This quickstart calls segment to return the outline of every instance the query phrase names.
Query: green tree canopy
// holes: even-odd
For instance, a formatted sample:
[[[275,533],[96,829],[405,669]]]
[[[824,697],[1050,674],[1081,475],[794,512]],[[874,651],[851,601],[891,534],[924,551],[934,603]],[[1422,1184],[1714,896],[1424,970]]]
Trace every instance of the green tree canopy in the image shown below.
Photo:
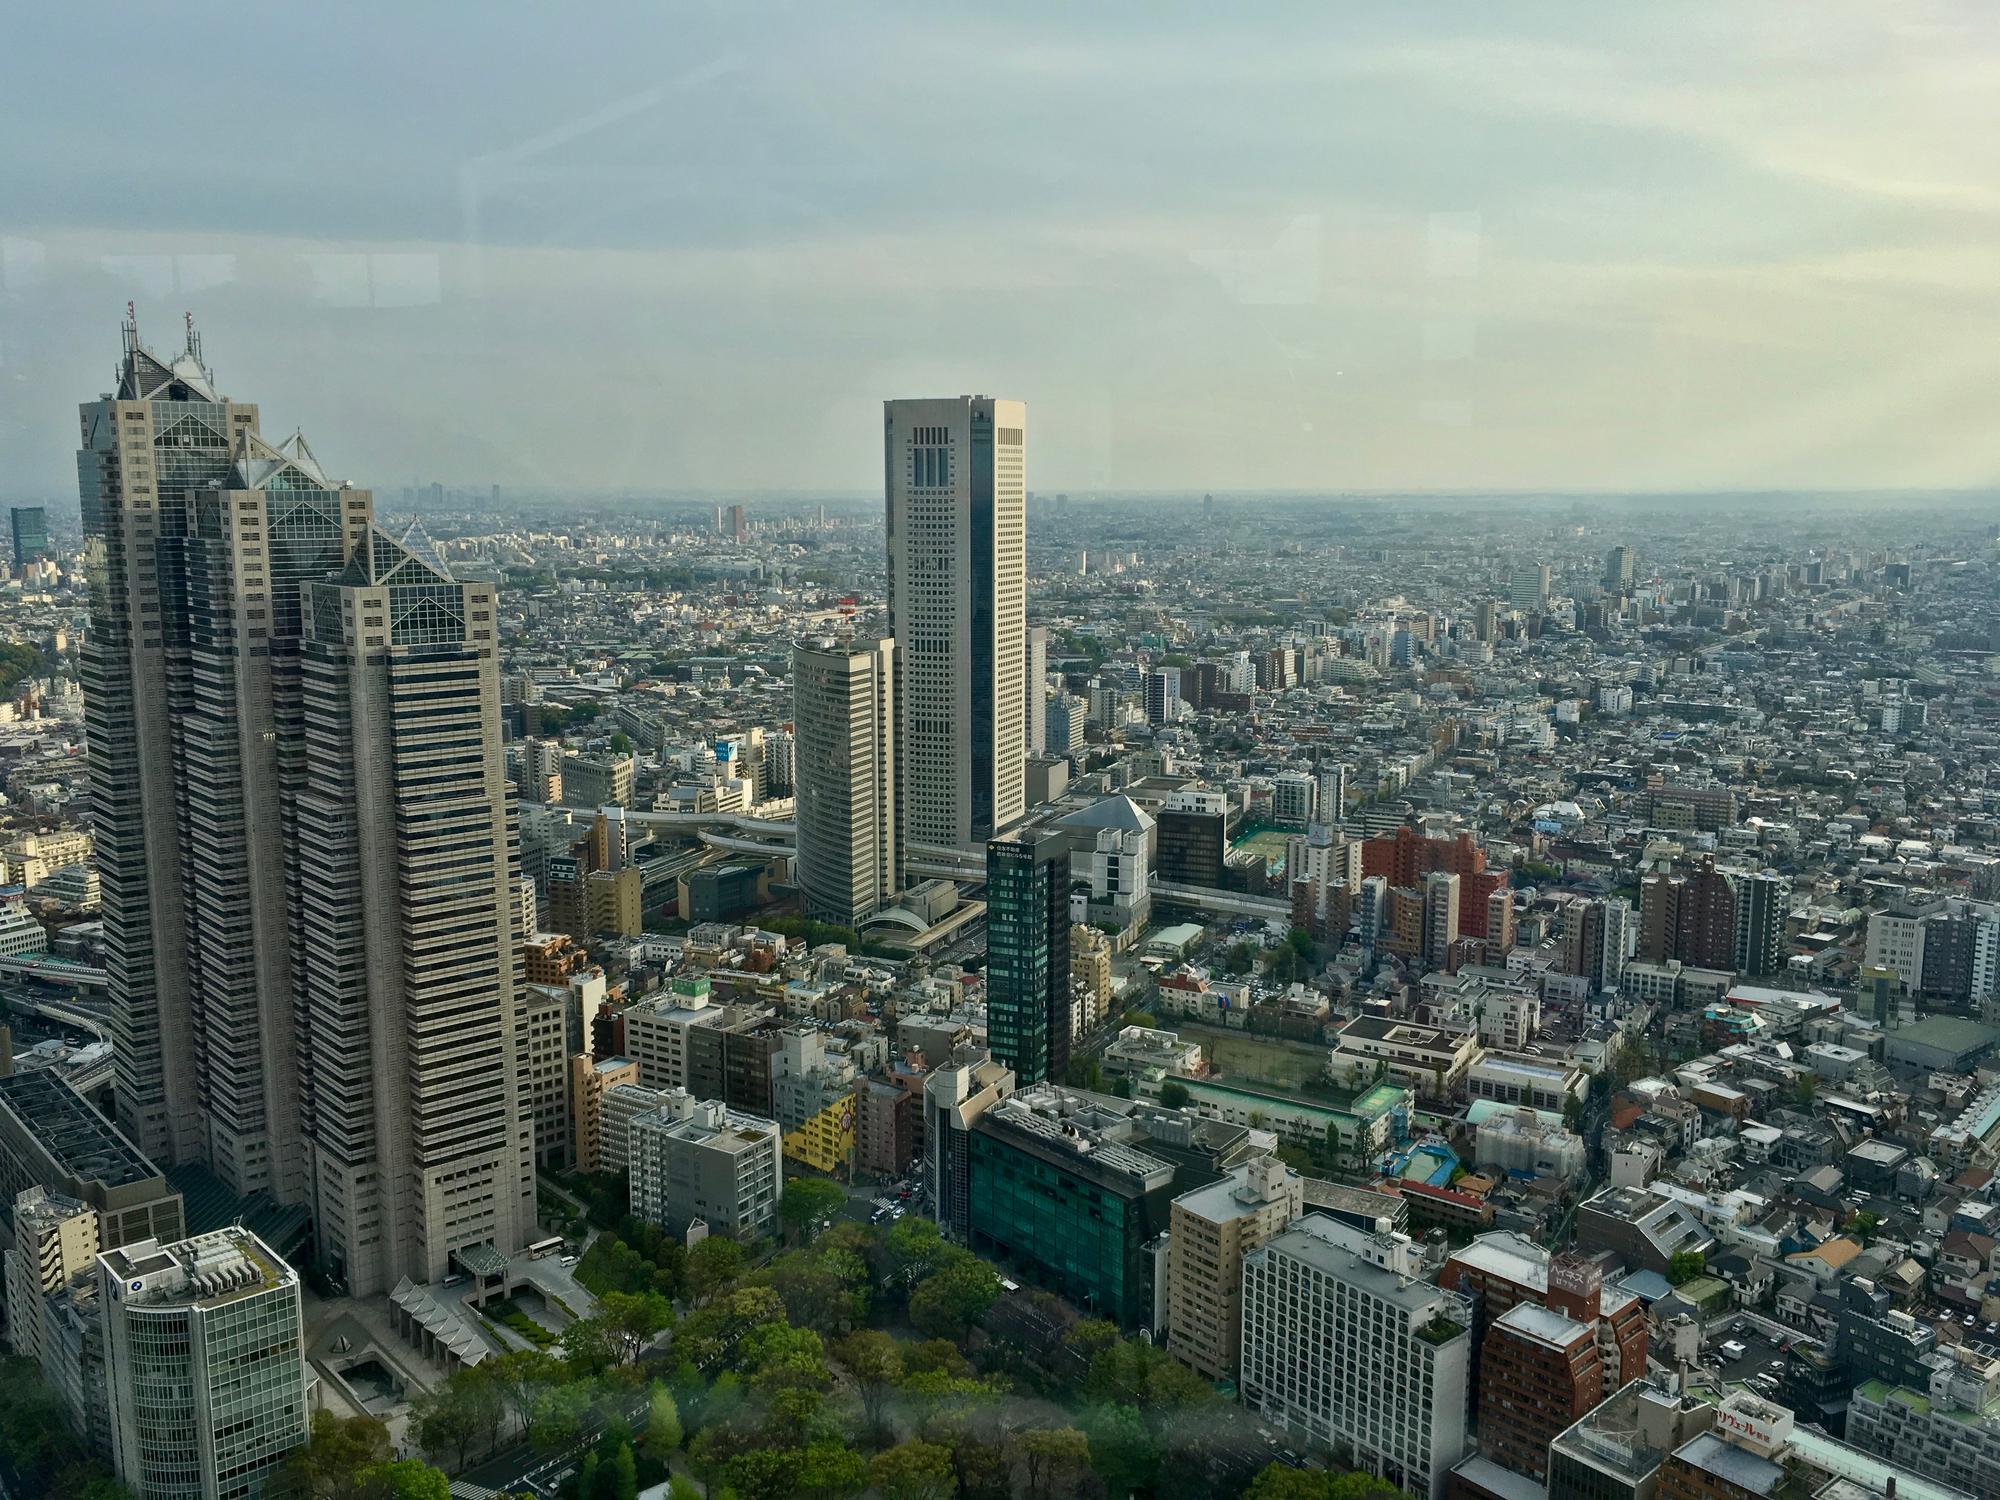
[[[780,1219],[787,1232],[800,1243],[810,1243],[838,1214],[847,1199],[844,1190],[835,1182],[803,1177],[787,1182],[780,1204]]]
[[[1000,1295],[998,1279],[991,1267],[964,1251],[956,1251],[912,1291],[909,1307],[911,1322],[922,1332],[935,1337],[961,1339]]]
[[[877,1454],[869,1466],[868,1483],[886,1500],[951,1500],[956,1491],[951,1449],[913,1438]]]

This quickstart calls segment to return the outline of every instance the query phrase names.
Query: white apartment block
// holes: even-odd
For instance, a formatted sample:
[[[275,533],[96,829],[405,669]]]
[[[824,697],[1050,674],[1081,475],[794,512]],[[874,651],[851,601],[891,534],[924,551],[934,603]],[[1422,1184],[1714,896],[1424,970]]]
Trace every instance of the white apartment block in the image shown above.
[[[782,1189],[782,1137],[777,1122],[727,1108],[722,1102],[697,1100],[677,1089],[656,1110],[632,1117],[628,1129],[629,1178],[633,1211],[639,1218],[683,1234],[697,1221],[713,1232],[744,1240],[775,1232]]]
[[[1315,1448],[1349,1455],[1354,1465],[1429,1500],[1443,1500],[1453,1465],[1465,1454],[1473,1315],[1469,1300],[1421,1278],[1418,1247],[1405,1234],[1359,1231],[1323,1215],[1308,1214],[1244,1258],[1240,1388],[1244,1405],[1283,1425]]]

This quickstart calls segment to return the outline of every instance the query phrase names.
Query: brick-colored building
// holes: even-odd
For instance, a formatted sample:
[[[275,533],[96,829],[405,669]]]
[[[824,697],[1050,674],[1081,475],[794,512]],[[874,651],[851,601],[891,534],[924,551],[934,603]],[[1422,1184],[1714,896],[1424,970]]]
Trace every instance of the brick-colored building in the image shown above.
[[[856,1087],[857,1119],[856,1171],[886,1177],[901,1177],[912,1169],[921,1152],[923,1121],[921,1074],[892,1074],[885,1078],[867,1078]]]
[[[1591,1328],[1602,1372],[1601,1391],[1612,1392],[1645,1374],[1648,1338],[1645,1308],[1633,1294],[1603,1287],[1601,1271],[1592,1263],[1573,1256],[1552,1257],[1542,1246],[1511,1230],[1477,1235],[1471,1244],[1451,1255],[1440,1272],[1438,1284],[1472,1297],[1475,1309],[1475,1349],[1483,1359],[1486,1334],[1501,1315],[1519,1304],[1552,1308]]]
[[[1486,940],[1490,937],[1489,924],[1498,913],[1491,897],[1509,886],[1508,872],[1486,869],[1486,855],[1468,832],[1448,838],[1424,836],[1405,826],[1392,835],[1365,840],[1362,849],[1363,877],[1382,875],[1392,887],[1421,887],[1425,874],[1446,873],[1460,876],[1459,934]],[[1511,904],[1503,917],[1511,927]]]
[[[1577,1321],[1555,1309],[1522,1302],[1494,1319],[1483,1343],[1478,1397],[1480,1453],[1511,1471],[1539,1480],[1546,1476],[1550,1442],[1601,1401],[1606,1389],[1594,1325]]]

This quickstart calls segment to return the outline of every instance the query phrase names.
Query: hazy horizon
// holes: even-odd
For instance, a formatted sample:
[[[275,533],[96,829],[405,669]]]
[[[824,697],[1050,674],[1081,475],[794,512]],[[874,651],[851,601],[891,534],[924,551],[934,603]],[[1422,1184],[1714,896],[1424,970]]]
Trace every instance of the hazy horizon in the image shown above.
[[[1568,1],[1489,8],[1023,6],[1005,18],[893,4],[834,14],[799,6],[594,7],[586,18],[528,7],[354,6],[323,15],[222,4],[200,15],[116,5],[87,35],[49,8],[13,18],[16,78],[0,109],[16,149],[0,162],[0,485],[14,498],[72,498],[75,407],[107,385],[127,298],[149,343],[173,348],[192,310],[224,390],[260,404],[267,431],[304,427],[331,471],[392,498],[411,482],[502,483],[525,493],[877,494],[884,396],[983,390],[1029,403],[1029,484],[1039,493],[1344,496],[1976,493],[2000,480],[2000,433],[1991,419],[2000,270],[1990,249],[2000,206],[2000,14],[1970,4],[1605,7]]]

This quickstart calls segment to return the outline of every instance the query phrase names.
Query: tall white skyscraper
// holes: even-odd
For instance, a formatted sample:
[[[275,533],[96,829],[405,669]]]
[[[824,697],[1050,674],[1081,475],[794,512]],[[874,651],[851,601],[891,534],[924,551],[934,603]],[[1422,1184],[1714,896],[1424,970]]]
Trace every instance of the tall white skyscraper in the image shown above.
[[[1025,646],[1025,691],[1024,700],[1025,746],[1029,754],[1040,754],[1045,747],[1046,729],[1048,631],[1045,626],[1031,626],[1027,632]]]
[[[797,878],[802,906],[807,915],[851,926],[870,915],[897,887],[894,701],[896,641],[887,638],[868,642],[805,641],[795,648],[793,661]]]
[[[83,405],[79,475],[92,615],[82,666],[121,1125],[161,1165],[206,1164],[234,1192],[312,1205],[322,1268],[360,1294],[442,1277],[452,1252],[512,1251],[533,1219],[532,1141],[513,1070],[517,865],[500,739],[496,601],[492,585],[456,582],[420,532],[397,541],[375,526],[370,493],[329,478],[301,436],[273,446],[259,437],[257,409],[219,395],[194,334],[171,360],[145,349],[128,321],[116,394]]]
[[[1018,820],[1025,811],[1027,628],[1025,613],[1025,404],[970,396],[885,402],[885,468],[889,622],[897,647],[897,803],[904,845],[970,850]]]

